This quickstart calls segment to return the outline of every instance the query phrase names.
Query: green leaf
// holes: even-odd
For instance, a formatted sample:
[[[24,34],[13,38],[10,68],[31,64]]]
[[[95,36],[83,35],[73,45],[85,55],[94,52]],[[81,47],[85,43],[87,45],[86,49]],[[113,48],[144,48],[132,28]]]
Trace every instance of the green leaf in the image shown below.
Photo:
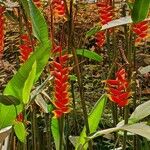
[[[31,71],[33,65],[36,60],[37,63],[36,74],[34,82],[37,81],[44,68],[48,61],[50,54],[51,44],[49,40],[48,34],[48,30],[46,22],[43,16],[40,12],[34,5],[30,0],[29,5],[29,13],[31,20],[31,21],[33,24],[33,28],[36,32],[36,34],[38,37],[39,41],[43,42],[42,43],[38,43],[40,44],[36,47],[34,52],[27,61],[23,64],[19,70],[8,83],[4,91],[4,95],[11,95],[17,98],[21,101],[23,100],[23,91],[25,84],[26,81]],[[0,104],[0,129],[8,126],[12,124],[16,117],[16,111],[14,106],[6,106],[2,104]],[[17,111],[18,113],[22,111],[22,104],[21,104],[17,106]]]
[[[71,81],[77,81],[77,76],[75,75],[69,75],[70,82]]]
[[[60,145],[59,147],[60,143],[60,135],[59,124],[58,119],[54,118],[52,118],[51,127],[52,133],[54,140],[56,150],[59,150]]]
[[[99,131],[88,137],[87,138],[88,140],[93,139],[99,136],[106,135],[104,134],[109,134],[113,132],[115,132],[121,130],[125,131],[125,130],[132,133],[137,134],[146,138],[150,140],[150,126],[146,125],[146,123],[144,122],[140,122],[142,123],[138,123],[130,125],[126,125],[118,127],[111,128]]]
[[[103,60],[102,56],[99,55],[95,52],[85,49],[77,49],[76,51],[77,55],[80,55],[87,58],[100,62]]]
[[[137,107],[135,110],[131,115],[129,119],[130,122],[135,123],[141,120],[150,115],[150,100],[146,102],[145,102]]]
[[[107,99],[106,95],[102,95],[101,97],[95,105],[88,117],[89,126],[90,132],[91,133],[95,132],[101,119],[103,112],[106,102]],[[78,141],[75,147],[76,150],[77,150],[79,146],[84,144],[85,142],[86,134],[85,125],[81,133]],[[84,150],[87,149],[87,144],[84,145]]]
[[[28,77],[33,65],[35,61],[38,62],[37,65],[36,72],[36,76],[34,82],[37,81],[37,80],[39,77],[44,68],[44,67],[47,63],[49,58],[50,52],[49,53],[50,48],[48,45],[44,45],[42,44],[38,46],[35,51],[27,61],[23,64],[19,70],[8,83],[4,91],[4,95],[11,95],[17,98],[18,98],[21,102],[23,98],[22,93],[23,93],[22,91],[24,87],[26,81]],[[0,124],[0,129],[7,126],[11,125],[13,120],[16,118],[16,112],[14,106],[7,106],[0,104],[0,117],[1,115]],[[18,113],[22,111],[22,106],[20,105],[17,106],[17,111]]]
[[[0,95],[0,103],[1,103],[5,105],[9,105],[7,106],[12,105],[19,105],[20,103],[19,99],[13,96],[9,95],[5,96],[6,95]]]
[[[25,127],[23,123],[21,122],[15,122],[14,126],[14,130],[17,137],[21,142],[25,142],[26,136],[27,135]]]
[[[144,20],[148,15],[150,4],[150,0],[135,0],[133,7],[132,14],[131,12],[131,17],[134,23],[136,23]]]
[[[101,30],[102,27],[98,25],[96,25],[96,26],[92,28],[88,31],[86,33],[86,37],[90,37],[90,36],[94,35]]]
[[[23,90],[22,91],[23,103],[26,104],[28,103],[30,95],[30,92],[32,88],[35,78],[36,74],[36,61],[35,61],[31,69],[31,71],[30,71],[28,76],[24,84]]]
[[[31,20],[32,24],[33,31],[35,36],[38,40],[44,44],[44,43],[49,42],[48,34],[48,30],[46,22],[43,16],[38,8],[36,7],[32,1],[33,0],[29,0],[28,2],[30,13]]]

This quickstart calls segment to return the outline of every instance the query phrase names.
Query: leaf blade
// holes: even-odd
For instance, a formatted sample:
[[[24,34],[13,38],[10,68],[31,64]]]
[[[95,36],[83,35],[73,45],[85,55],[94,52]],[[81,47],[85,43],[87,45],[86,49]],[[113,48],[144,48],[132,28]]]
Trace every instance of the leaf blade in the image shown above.
[[[77,49],[76,51],[77,55],[78,55],[94,60],[100,62],[103,60],[102,56],[99,55],[95,52],[85,49]]]

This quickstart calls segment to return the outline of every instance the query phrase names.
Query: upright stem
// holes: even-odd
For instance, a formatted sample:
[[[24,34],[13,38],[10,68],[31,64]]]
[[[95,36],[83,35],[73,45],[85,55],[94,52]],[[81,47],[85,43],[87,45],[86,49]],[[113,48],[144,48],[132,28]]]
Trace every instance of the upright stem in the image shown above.
[[[33,150],[37,150],[36,143],[36,117],[35,106],[35,102],[34,104],[33,102],[32,106],[31,110],[32,108],[31,113],[31,122],[32,136],[32,148]]]
[[[125,113],[124,111],[124,122],[125,120],[124,124],[128,124],[128,112],[129,114],[128,109],[128,104],[124,109]],[[126,146],[127,136],[127,131],[124,131],[123,143],[123,147],[122,150],[126,150]]]

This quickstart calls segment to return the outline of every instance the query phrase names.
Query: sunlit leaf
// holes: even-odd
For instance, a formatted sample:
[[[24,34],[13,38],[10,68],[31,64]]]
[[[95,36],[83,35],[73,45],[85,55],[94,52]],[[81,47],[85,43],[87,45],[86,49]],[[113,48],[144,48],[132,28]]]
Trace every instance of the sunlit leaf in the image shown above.
[[[21,122],[15,122],[14,126],[14,130],[17,137],[21,142],[25,142],[26,136],[26,130],[24,124]]]
[[[24,86],[22,92],[23,103],[26,104],[28,103],[30,95],[30,92],[32,88],[35,78],[36,74],[36,68],[37,64],[36,66],[36,61],[35,61],[31,69],[31,71],[30,71],[28,76],[24,84]]]
[[[106,102],[107,98],[106,95],[102,95],[98,101],[93,108],[91,112],[88,117],[89,126],[90,132],[91,133],[95,132],[101,119],[103,112]],[[75,149],[77,150],[79,146],[79,145],[83,145],[85,142],[85,138],[87,137],[86,134],[86,130],[85,125],[81,133],[78,141],[75,146]],[[84,145],[84,150],[87,149],[87,144]]]

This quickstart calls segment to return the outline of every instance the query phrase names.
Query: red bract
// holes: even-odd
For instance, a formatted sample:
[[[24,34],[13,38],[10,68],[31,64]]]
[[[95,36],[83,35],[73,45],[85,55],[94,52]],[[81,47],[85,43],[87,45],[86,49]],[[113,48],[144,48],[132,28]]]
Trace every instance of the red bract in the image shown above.
[[[121,68],[123,69],[118,70],[115,75],[116,77],[116,79],[114,80],[107,80],[105,81],[107,86],[106,91],[107,89],[108,94],[107,94],[110,100],[116,103],[121,107],[123,107],[127,105],[129,101],[129,99],[131,96],[131,91],[129,89],[129,83],[126,77],[126,73],[125,69]]]
[[[23,42],[19,47],[19,51],[21,55],[21,59],[23,62],[27,60],[28,59],[30,54],[32,51],[32,45],[30,41],[29,36],[26,34],[22,34],[24,35],[21,35],[22,42]],[[32,43],[35,44],[35,42]]]
[[[137,44],[137,45],[141,43],[143,40],[147,38],[148,32],[148,21],[142,21],[144,22],[137,23],[133,25],[133,30],[132,28],[133,31],[136,35],[135,44]]]
[[[52,51],[59,53],[59,57],[57,57],[58,60],[53,61],[54,72],[53,70],[52,74],[54,75],[54,89],[55,93],[54,95],[55,101],[54,99],[53,103],[56,108],[53,112],[54,113],[54,117],[58,118],[62,116],[64,113],[68,113],[70,111],[70,107],[68,106],[70,101],[69,97],[68,86],[68,78],[69,70],[67,66],[66,65],[68,58],[68,54],[62,55],[62,48],[59,46],[58,46]]]
[[[0,6],[0,56],[1,58],[3,54],[4,44],[4,15],[3,17],[4,13],[4,7],[2,6]]]
[[[52,6],[52,8],[55,15],[57,16],[61,16],[65,15],[65,8],[64,1],[62,0],[52,0],[52,4],[51,2]]]
[[[99,9],[99,15],[101,24],[104,25],[111,21],[112,21],[113,16],[112,9],[112,5],[111,7],[107,1],[104,2],[98,2],[97,5]],[[105,41],[105,31],[100,31],[102,32],[98,32],[96,35],[96,38],[97,44],[100,48],[101,47],[104,45]]]
[[[24,118],[23,113],[19,113],[17,116],[16,120],[20,122],[23,122]]]

